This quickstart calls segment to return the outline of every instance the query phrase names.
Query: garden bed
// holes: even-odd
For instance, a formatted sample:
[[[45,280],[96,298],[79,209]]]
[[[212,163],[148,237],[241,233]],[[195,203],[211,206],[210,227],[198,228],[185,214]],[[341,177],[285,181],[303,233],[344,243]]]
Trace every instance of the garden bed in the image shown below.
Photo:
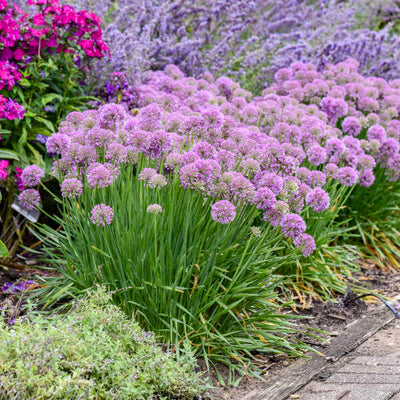
[[[112,309],[138,337],[137,346],[146,353],[154,348],[168,363],[183,371],[182,380],[155,381],[146,373],[143,397],[198,397],[203,390],[193,369],[198,359],[202,375],[211,374],[215,396],[238,398],[264,376],[273,376],[309,352],[327,349],[321,339],[335,341],[347,325],[377,310],[369,297],[366,303],[355,295],[372,290],[388,296],[398,291],[400,264],[400,56],[399,3],[391,0],[369,4],[350,1],[196,1],[62,0],[0,0],[0,260],[0,300],[3,343],[9,343],[4,361],[18,372],[0,374],[0,383],[18,382],[18,392],[10,385],[6,397],[36,396],[36,387],[54,397],[89,393],[94,398],[125,393],[136,397],[134,380],[119,379],[125,374],[111,361],[118,388],[114,388],[100,362],[90,366],[91,352],[78,372],[72,368],[93,327],[106,343],[110,340],[124,354],[117,364],[123,365],[136,349],[115,339],[123,329],[114,318],[103,333],[98,316]],[[35,347],[32,331],[51,343],[53,324],[60,327],[56,336],[72,333],[73,348],[57,355]],[[31,361],[39,354],[49,358],[58,387],[42,381]],[[70,315],[79,309],[82,330],[70,330]],[[183,390],[188,378],[196,382],[194,391]],[[151,342],[150,336],[161,342],[158,351]],[[10,333],[22,340],[16,344],[9,339]],[[76,391],[67,383],[76,378]],[[19,358],[18,345],[27,353]],[[40,369],[45,381],[47,369]],[[43,315],[41,308],[53,311]]]

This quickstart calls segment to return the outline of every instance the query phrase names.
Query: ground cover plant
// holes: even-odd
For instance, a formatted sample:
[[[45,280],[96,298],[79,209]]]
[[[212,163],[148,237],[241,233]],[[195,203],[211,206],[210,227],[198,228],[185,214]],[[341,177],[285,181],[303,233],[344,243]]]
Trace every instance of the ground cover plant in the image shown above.
[[[75,304],[69,314],[46,317],[31,314],[24,319],[18,319],[12,327],[5,325],[1,317],[0,325],[0,397],[10,399],[134,399],[190,399],[199,398],[205,388],[198,374],[193,372],[196,362],[189,349],[177,359],[172,353],[164,351],[156,344],[153,333],[143,331],[133,319],[128,319],[119,308],[110,304],[110,295],[103,289],[97,289]]]

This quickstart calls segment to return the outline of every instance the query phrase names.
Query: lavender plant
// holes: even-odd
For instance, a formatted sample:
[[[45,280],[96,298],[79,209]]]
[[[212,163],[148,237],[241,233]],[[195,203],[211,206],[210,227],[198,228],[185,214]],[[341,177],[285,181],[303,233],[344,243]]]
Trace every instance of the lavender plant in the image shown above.
[[[395,6],[391,3],[368,5],[368,18],[365,18],[365,8],[362,2],[341,2],[320,0],[312,2],[293,0],[284,2],[266,1],[218,1],[198,0],[194,2],[185,1],[145,0],[139,2],[113,1],[107,0],[96,2],[80,0],[76,5],[95,11],[107,22],[104,37],[111,50],[112,58],[100,62],[96,71],[105,79],[111,72],[124,71],[132,82],[145,78],[147,70],[161,69],[168,64],[176,64],[187,74],[198,76],[208,70],[215,75],[225,74],[240,80],[245,88],[260,93],[265,82],[271,82],[276,71],[296,61],[311,62],[321,69],[328,63],[337,63],[353,56],[360,62],[360,70],[369,75],[376,75],[389,79],[399,75],[399,38],[390,23],[380,27],[378,23],[383,11]]]

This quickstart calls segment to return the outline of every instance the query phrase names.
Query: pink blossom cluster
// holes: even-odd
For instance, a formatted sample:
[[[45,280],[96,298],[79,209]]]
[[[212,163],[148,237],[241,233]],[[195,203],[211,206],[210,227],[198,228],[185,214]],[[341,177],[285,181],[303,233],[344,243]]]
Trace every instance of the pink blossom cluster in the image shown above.
[[[53,54],[62,52],[91,57],[100,58],[109,50],[102,40],[102,32],[99,17],[94,13],[87,11],[75,11],[73,7],[66,5],[59,5],[58,0],[28,0],[28,5],[37,6],[38,11],[31,15],[25,13],[15,4],[8,4],[6,0],[1,0],[0,7],[0,88],[9,91],[22,79],[22,72],[27,65],[34,61],[36,57],[48,53]],[[26,110],[13,100],[0,96],[0,119],[22,119]]]
[[[25,59],[45,51],[66,52],[77,52],[80,48],[88,57],[102,57],[108,48],[102,40],[102,31],[100,25],[100,18],[94,13],[86,10],[76,11],[70,5],[60,5],[57,0],[28,0],[28,5],[38,6],[38,12],[31,15],[25,13],[15,4],[9,4],[4,0],[2,0],[0,28],[0,42],[4,47],[1,53],[0,60],[19,63],[30,62]]]
[[[15,119],[23,119],[25,112],[25,108],[10,98],[8,99],[1,95],[0,96],[0,119],[14,120]],[[0,139],[1,141],[1,136]]]
[[[327,154],[326,162],[337,165],[344,165],[357,170],[359,185],[368,186],[374,182],[374,166],[385,169],[386,175],[389,181],[396,181],[400,179],[400,156],[399,152],[400,130],[400,79],[389,81],[376,77],[365,77],[358,73],[358,62],[353,58],[335,65],[327,64],[324,70],[318,72],[313,64],[293,63],[291,67],[279,70],[275,75],[276,83],[263,91],[264,98],[277,95],[291,98],[295,100],[299,106],[310,111],[320,119],[321,110],[325,115],[325,121],[328,127],[335,132],[335,140],[323,138],[316,141],[324,148]],[[351,173],[348,169],[341,174],[342,181],[352,182]],[[324,158],[322,150],[319,155]]]
[[[0,162],[0,182],[5,180],[7,178],[8,174],[9,161],[7,160],[1,159]]]

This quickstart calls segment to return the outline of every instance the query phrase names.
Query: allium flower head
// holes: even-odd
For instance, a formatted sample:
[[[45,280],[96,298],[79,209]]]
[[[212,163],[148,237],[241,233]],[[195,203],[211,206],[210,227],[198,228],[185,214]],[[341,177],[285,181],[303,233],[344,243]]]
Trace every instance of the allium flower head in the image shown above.
[[[299,167],[296,172],[296,176],[300,181],[304,183],[308,183],[311,171],[308,168],[304,167]]]
[[[272,226],[276,227],[277,226],[281,223],[282,219],[285,215],[289,213],[289,206],[286,202],[279,200],[274,204],[274,206],[273,207],[265,211],[263,218],[264,220],[269,222]]]
[[[105,148],[111,141],[111,140],[114,136],[114,135],[113,131],[96,127],[92,129],[87,133],[87,141],[89,145],[101,148]]]
[[[325,210],[329,207],[330,201],[329,195],[326,191],[322,189],[317,187],[308,192],[306,196],[306,204],[310,206],[313,210],[317,212],[321,212]]]
[[[294,244],[299,248],[302,248],[302,254],[306,257],[308,257],[316,248],[316,246],[314,238],[310,235],[306,233],[304,233],[300,235],[294,240]]]
[[[372,170],[368,169],[364,169],[360,174],[358,180],[359,185],[364,187],[368,187],[372,185],[373,184],[375,180],[375,176]]]
[[[241,173],[237,173],[233,178],[230,183],[230,187],[234,200],[243,200],[248,202],[252,202],[254,197],[255,190],[254,186],[249,179],[245,178]]]
[[[262,234],[262,232],[260,228],[256,226],[253,226],[249,229],[251,230],[251,234],[255,237],[260,237]]]
[[[19,194],[18,199],[22,206],[30,210],[31,210],[39,206],[40,202],[40,195],[38,191],[34,189],[26,189]]]
[[[386,132],[384,128],[382,126],[378,125],[374,125],[370,127],[367,132],[367,136],[370,141],[372,140],[376,140],[380,142],[381,143],[385,140],[386,136]]]
[[[107,223],[108,225],[112,223],[114,217],[114,213],[112,208],[110,206],[103,204],[99,204],[95,206],[94,206],[91,212],[91,219],[92,223],[98,226],[102,226],[105,227]]]
[[[213,220],[222,224],[227,224],[233,221],[236,215],[236,211],[235,207],[230,201],[226,200],[221,200],[212,205],[211,211],[211,215]]]
[[[119,143],[115,142],[112,142],[108,147],[105,156],[106,159],[116,164],[121,164],[126,162],[127,160],[128,155],[128,151],[126,147]]]
[[[61,154],[61,152],[67,148],[70,142],[70,138],[69,137],[65,135],[60,133],[56,133],[49,137],[49,138],[46,143],[46,148],[48,153],[53,154]]]
[[[357,172],[354,168],[350,167],[343,167],[339,169],[337,177],[340,183],[346,186],[350,186],[354,185],[357,181],[358,177],[358,173]]]
[[[103,164],[99,163],[95,163],[88,167],[86,172],[87,178],[88,183],[91,188],[104,188],[114,183],[118,176],[118,172],[119,172],[118,168],[108,163]]]
[[[167,181],[165,177],[165,176],[162,175],[157,173],[152,175],[148,182],[148,187],[151,188],[161,188],[167,185]]]
[[[102,128],[114,130],[119,124],[121,122],[125,119],[126,115],[125,109],[121,105],[113,104],[107,104],[99,108],[98,112],[99,112],[100,119],[99,121]]]
[[[41,168],[36,165],[28,165],[23,171],[21,177],[22,183],[27,187],[33,187],[38,185],[43,177],[44,177],[44,172]]]
[[[320,171],[314,170],[315,171],[311,171],[309,177],[308,185],[312,187],[321,187],[325,185],[326,181],[326,177],[325,173]]]
[[[306,225],[303,219],[298,215],[293,213],[289,213],[283,217],[280,224],[281,226],[282,231],[285,237],[290,237],[293,239],[295,239],[306,230]]]
[[[335,138],[332,138],[327,140],[325,149],[328,155],[339,156],[344,152],[345,146],[343,142],[339,139]]]
[[[62,181],[61,186],[61,193],[63,197],[67,197],[72,198],[79,197],[82,193],[83,189],[83,185],[81,181],[76,178],[67,178]]]
[[[155,214],[159,214],[163,211],[161,206],[158,204],[151,204],[147,207],[146,212]]]
[[[354,117],[347,117],[343,120],[342,124],[342,128],[344,132],[350,135],[355,137],[356,136],[360,133],[362,126],[358,118]]]
[[[361,169],[361,170],[368,169],[373,169],[376,165],[376,163],[373,157],[368,155],[363,155],[358,158],[358,160],[357,167]]]
[[[262,171],[264,172],[257,173],[255,177],[254,178],[254,182],[257,188],[262,187],[268,187],[273,193],[277,195],[283,188],[283,180],[278,174]]]
[[[324,148],[319,145],[313,145],[307,152],[308,161],[312,164],[317,166],[318,165],[322,164],[326,161],[327,157],[327,154]]]
[[[326,176],[326,177],[334,179],[336,180],[339,169],[337,165],[332,163],[329,163],[324,166],[324,170],[323,170]]]
[[[272,208],[276,201],[276,199],[275,195],[269,188],[265,187],[260,187],[262,188],[257,189],[254,196],[254,204],[259,208],[263,210],[266,210]]]

